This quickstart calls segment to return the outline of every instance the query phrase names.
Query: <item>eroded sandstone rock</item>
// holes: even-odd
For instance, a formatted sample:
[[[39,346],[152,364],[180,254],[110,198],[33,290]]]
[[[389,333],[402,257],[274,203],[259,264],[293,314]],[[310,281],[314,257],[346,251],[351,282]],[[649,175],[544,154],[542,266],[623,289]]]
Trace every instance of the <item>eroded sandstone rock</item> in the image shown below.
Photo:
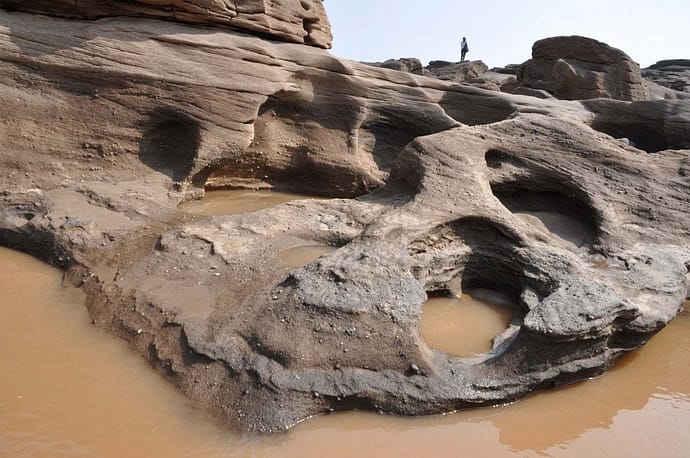
[[[601,374],[623,353],[639,347],[674,317],[688,293],[690,257],[690,150],[686,149],[688,101],[632,103],[608,100],[583,103],[499,93],[339,59],[318,48],[273,42],[232,31],[205,33],[184,24],[132,19],[86,22],[0,12],[0,136],[0,243],[20,248],[65,267],[67,279],[87,291],[87,306],[96,324],[122,336],[160,372],[195,402],[239,429],[270,431],[284,429],[316,413],[359,408],[412,416],[513,401],[536,391]],[[472,286],[496,289],[514,298],[514,323],[496,340],[493,351],[475,360],[458,359],[428,347],[419,333],[421,306],[428,294],[455,294]],[[286,203],[270,210],[205,219],[178,212],[177,203],[201,194],[206,183],[270,187],[336,198]],[[647,112],[660,120],[653,155],[635,147],[612,127],[616,115],[635,120]],[[293,246],[326,244],[338,249],[297,270],[282,262],[278,253]],[[569,221],[570,233],[553,221]]]
[[[533,44],[532,58],[523,64],[517,76],[521,85],[548,91],[559,99],[580,100],[598,98],[607,98],[630,101],[650,99],[649,92],[641,75],[639,65],[622,51],[606,44],[589,38],[577,36],[567,36],[542,39]]]
[[[202,24],[229,26],[271,36],[283,40],[327,48],[331,47],[332,37],[329,23],[322,0],[111,0],[107,1],[95,0],[34,0],[30,1],[18,0],[0,0],[0,7],[14,10],[53,15],[71,18],[96,19],[120,16],[147,17]]]
[[[416,58],[401,58],[397,59],[389,59],[380,64],[376,63],[372,64],[380,67],[394,69],[394,70],[403,71],[415,74],[423,74],[423,66],[420,60]]]
[[[686,59],[676,59],[660,61],[648,68],[642,70],[642,76],[647,80],[650,87],[650,93],[656,97],[653,98],[670,99],[683,99],[690,98],[690,60]]]

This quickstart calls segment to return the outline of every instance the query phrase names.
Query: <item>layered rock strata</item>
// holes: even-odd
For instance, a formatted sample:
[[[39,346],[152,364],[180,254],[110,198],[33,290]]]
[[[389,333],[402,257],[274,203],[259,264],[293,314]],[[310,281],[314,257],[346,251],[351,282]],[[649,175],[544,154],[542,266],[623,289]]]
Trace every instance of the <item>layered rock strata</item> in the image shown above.
[[[267,35],[281,40],[312,45],[330,49],[332,41],[330,26],[322,0],[110,0],[106,1],[96,0],[0,0],[0,6],[7,9],[60,16],[71,18],[94,19],[122,16],[158,18],[190,23],[232,27]]]
[[[641,71],[644,78],[667,89],[674,91],[666,98],[683,98],[690,97],[690,59],[676,59],[660,61]]]
[[[637,104],[611,100],[584,103],[498,93],[339,59],[318,48],[275,42],[237,32],[201,29],[162,21],[125,19],[91,22],[0,12],[0,148],[0,243],[27,251],[65,268],[67,280],[85,289],[94,323],[125,338],[160,373],[201,406],[240,430],[276,431],[319,413],[358,408],[411,416],[514,401],[533,392],[601,374],[621,355],[643,344],[675,316],[688,294],[690,257],[690,153],[688,149],[690,101],[658,102],[642,111]],[[514,298],[512,325],[495,340],[493,351],[474,360],[457,358],[428,347],[419,333],[422,303],[430,294],[455,294],[472,287],[495,289]],[[264,186],[322,196],[323,200],[299,201],[248,214],[206,218],[183,214],[175,207],[184,200],[200,196],[206,183]],[[297,270],[280,261],[279,253],[289,247],[327,244],[339,249]],[[630,138],[646,112],[653,112],[660,124],[650,127],[658,137],[649,153],[616,136]]]

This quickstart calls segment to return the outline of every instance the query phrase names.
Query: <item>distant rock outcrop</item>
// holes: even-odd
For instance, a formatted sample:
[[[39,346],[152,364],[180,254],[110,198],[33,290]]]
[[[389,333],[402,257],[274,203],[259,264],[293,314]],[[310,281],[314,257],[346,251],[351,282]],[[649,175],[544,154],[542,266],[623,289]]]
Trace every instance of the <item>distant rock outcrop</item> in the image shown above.
[[[423,66],[421,62],[418,58],[399,58],[397,59],[389,59],[381,63],[375,63],[371,65],[373,65],[400,71],[416,74],[423,74],[424,70]]]
[[[482,75],[488,70],[488,66],[480,60],[460,62],[457,63],[437,60],[435,61],[430,61],[428,66],[425,68],[427,76],[432,76],[442,80],[461,82],[469,81]]]
[[[622,51],[593,39],[577,36],[562,36],[539,40],[533,46],[531,59],[523,64],[517,76],[520,85],[547,91],[559,99],[574,100],[581,100],[599,98],[606,98],[629,101],[648,100],[650,96],[645,82],[641,75],[639,65]]]
[[[107,1],[93,0],[0,0],[0,7],[13,10],[52,15],[70,18],[91,19],[118,16],[146,17],[173,20],[182,22],[229,26],[269,35],[282,40],[312,45],[325,48],[331,48],[332,37],[329,23],[322,0],[126,0],[111,0]]]
[[[662,60],[641,71],[644,78],[666,88],[676,91],[690,94],[690,59],[676,59],[672,60]]]
[[[462,83],[469,82],[476,86],[492,90],[500,90],[500,86],[501,82],[509,78],[511,75],[488,72],[488,66],[480,60],[474,61],[454,62],[439,60],[432,60],[425,68],[418,58],[399,58],[395,59],[389,59],[383,62],[369,63],[369,65],[401,71],[409,73],[431,77],[446,81],[450,81]]]

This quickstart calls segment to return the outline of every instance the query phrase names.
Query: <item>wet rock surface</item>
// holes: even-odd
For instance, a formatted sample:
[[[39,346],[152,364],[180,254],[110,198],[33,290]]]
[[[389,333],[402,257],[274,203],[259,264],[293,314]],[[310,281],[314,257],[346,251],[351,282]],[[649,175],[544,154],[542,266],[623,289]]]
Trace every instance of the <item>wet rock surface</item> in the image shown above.
[[[0,79],[2,150],[0,157],[0,241],[65,267],[67,279],[87,291],[87,306],[96,324],[122,336],[163,375],[197,403],[236,428],[275,432],[317,413],[358,408],[405,415],[430,414],[513,401],[534,392],[601,374],[622,354],[641,346],[676,315],[688,294],[690,257],[689,101],[622,102],[613,100],[577,102],[501,93],[339,59],[318,48],[270,41],[244,34],[141,19],[84,22],[0,11]],[[457,294],[469,288],[492,288],[515,299],[514,323],[495,341],[492,352],[473,360],[454,357],[428,347],[419,333],[421,306],[429,294]],[[290,202],[271,209],[229,216],[199,217],[177,211],[179,202],[201,196],[205,183],[289,190],[333,199]],[[329,245],[337,249],[300,269],[281,262],[279,252],[299,245]],[[653,113],[655,141],[650,146],[632,135],[647,113]]]

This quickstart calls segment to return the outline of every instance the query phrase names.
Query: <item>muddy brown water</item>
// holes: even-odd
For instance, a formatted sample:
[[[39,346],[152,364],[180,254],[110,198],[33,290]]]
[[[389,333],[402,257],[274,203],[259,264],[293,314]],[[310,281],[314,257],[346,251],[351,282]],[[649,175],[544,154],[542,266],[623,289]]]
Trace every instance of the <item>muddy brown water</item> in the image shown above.
[[[280,252],[279,255],[283,261],[285,261],[287,265],[293,268],[297,268],[302,267],[314,261],[323,255],[336,251],[335,247],[320,245],[306,245],[304,246],[298,246]]]
[[[184,212],[198,215],[209,216],[218,216],[235,214],[259,210],[269,208],[292,200],[314,199],[314,196],[277,192],[269,190],[255,190],[237,189],[235,190],[223,190],[207,191],[202,199],[182,203],[178,208]]]
[[[60,272],[26,255],[2,248],[0,252],[0,425],[0,457],[122,456],[215,457],[231,456],[388,456],[415,453],[443,456],[561,456],[687,457],[690,439],[690,313],[684,312],[643,348],[623,358],[612,371],[602,377],[555,391],[538,394],[511,406],[461,412],[451,415],[411,419],[364,413],[339,413],[308,420],[285,434],[269,436],[243,435],[228,431],[190,406],[183,396],[154,373],[141,358],[131,353],[125,343],[93,327],[83,306],[83,295],[77,290],[61,287]]]
[[[423,305],[421,333],[426,343],[431,347],[459,357],[474,357],[490,351],[492,347],[492,339],[506,329],[510,322],[513,313],[508,307],[495,304],[469,294],[464,294],[459,298],[447,298],[443,297],[431,298]]]

